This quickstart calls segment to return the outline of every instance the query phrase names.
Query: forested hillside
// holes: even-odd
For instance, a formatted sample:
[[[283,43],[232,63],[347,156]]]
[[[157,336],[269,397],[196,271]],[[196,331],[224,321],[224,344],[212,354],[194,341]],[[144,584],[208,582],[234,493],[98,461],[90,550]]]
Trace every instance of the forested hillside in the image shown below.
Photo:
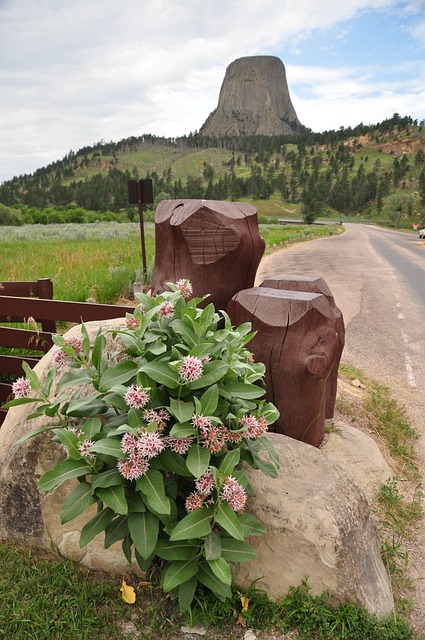
[[[272,210],[281,214],[293,205],[307,221],[329,215],[385,218],[397,227],[425,221],[425,125],[394,113],[393,117],[373,126],[362,125],[317,134],[310,132],[288,136],[243,136],[232,138],[208,138],[195,134],[179,138],[161,138],[149,135],[129,138],[116,143],[103,141],[92,146],[69,152],[63,159],[27,175],[16,177],[0,185],[0,224],[14,224],[23,221],[60,222],[61,212],[73,212],[75,222],[82,216],[79,209],[95,212],[112,212],[131,219],[136,215],[136,209],[128,204],[127,182],[132,179],[153,178],[156,202],[169,198],[238,199],[263,201],[278,202],[282,205]],[[42,211],[43,220],[38,220],[36,211]]]

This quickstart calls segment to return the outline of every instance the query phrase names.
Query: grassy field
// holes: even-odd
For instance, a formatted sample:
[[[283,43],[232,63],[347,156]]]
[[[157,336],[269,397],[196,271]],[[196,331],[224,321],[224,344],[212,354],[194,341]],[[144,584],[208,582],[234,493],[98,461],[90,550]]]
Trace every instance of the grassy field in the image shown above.
[[[138,223],[98,223],[94,224],[32,225],[17,227],[3,227],[0,242],[0,281],[32,280],[45,277],[51,278],[54,284],[54,299],[84,301],[91,296],[101,303],[114,303],[121,297],[129,296],[132,282],[137,279],[142,267],[140,232]],[[317,235],[328,235],[342,231],[340,225],[318,226],[261,224],[260,231],[266,242],[268,251],[277,249],[290,243],[308,239]],[[154,259],[154,225],[147,222],[145,229],[147,264],[152,268]]]

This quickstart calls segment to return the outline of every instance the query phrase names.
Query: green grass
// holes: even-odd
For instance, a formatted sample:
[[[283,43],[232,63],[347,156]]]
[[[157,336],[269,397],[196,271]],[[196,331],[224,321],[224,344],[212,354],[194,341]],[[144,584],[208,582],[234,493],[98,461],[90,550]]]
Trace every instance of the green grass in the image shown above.
[[[0,280],[8,281],[31,280],[44,277],[52,278],[55,299],[83,301],[92,296],[100,303],[115,303],[121,296],[128,297],[131,283],[135,280],[142,267],[139,223],[100,223],[96,224],[26,225],[19,227],[3,227],[0,242]],[[300,225],[289,227],[285,225],[260,225],[260,230],[270,250],[282,246],[318,235],[329,235],[342,230],[339,225],[328,226]],[[154,257],[154,226],[148,222],[145,226],[145,237],[148,274],[151,279]]]
[[[365,609],[352,603],[339,604],[328,594],[313,596],[306,581],[278,602],[272,602],[266,594],[253,586],[243,593],[234,587],[232,599],[222,603],[203,591],[198,594],[194,605],[187,615],[179,613],[175,604],[165,596],[153,580],[141,581],[134,577],[126,580],[135,587],[137,598],[135,605],[127,605],[121,600],[119,591],[121,577],[103,575],[56,557],[46,556],[29,548],[0,544],[0,640],[121,640],[139,637],[154,640],[185,637],[179,633],[181,625],[202,626],[211,631],[216,640],[235,640],[241,638],[245,627],[271,631],[286,632],[296,629],[298,633],[290,637],[330,640],[408,640],[413,637],[410,628],[402,619],[391,616],[382,621],[367,613]],[[244,611],[241,596],[247,599]]]

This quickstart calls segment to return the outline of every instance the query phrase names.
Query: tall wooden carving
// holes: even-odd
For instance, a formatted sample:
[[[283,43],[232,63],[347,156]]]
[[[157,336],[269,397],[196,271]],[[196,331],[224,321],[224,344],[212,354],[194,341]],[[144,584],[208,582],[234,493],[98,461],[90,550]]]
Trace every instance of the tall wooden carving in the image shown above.
[[[248,203],[204,200],[165,200],[158,205],[155,216],[156,255],[152,283],[152,294],[156,295],[164,290],[167,282],[174,282],[182,278],[187,278],[191,281],[195,297],[210,293],[207,303],[213,302],[217,310],[225,309],[230,299],[236,292],[253,286],[257,269],[264,251],[264,241],[259,234],[256,208]]]
[[[273,288],[257,287],[238,292],[230,301],[227,310],[232,321],[236,326],[249,320],[257,334],[248,345],[255,359],[266,364],[266,398],[275,404],[281,416],[274,426],[275,431],[316,446],[320,445],[324,437],[327,382],[339,352],[339,341],[329,301],[323,294],[280,290]]]
[[[329,306],[335,329],[338,335],[338,351],[336,359],[328,379],[326,391],[326,405],[325,414],[326,418],[333,418],[337,391],[338,373],[339,365],[344,347],[345,341],[345,329],[343,315],[340,309],[336,306],[334,298],[326,282],[320,276],[310,276],[287,274],[281,274],[267,278],[261,283],[261,287],[275,288],[282,290],[302,291],[313,293],[319,293],[325,296],[329,302]]]

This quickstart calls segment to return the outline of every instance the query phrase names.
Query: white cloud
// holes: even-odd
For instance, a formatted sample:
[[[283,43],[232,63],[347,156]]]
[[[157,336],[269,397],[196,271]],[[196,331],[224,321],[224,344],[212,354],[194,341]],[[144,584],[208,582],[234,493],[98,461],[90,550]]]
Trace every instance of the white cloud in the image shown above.
[[[423,0],[322,0],[320,4],[313,0],[225,0],[150,0],[147,4],[136,0],[60,0],[38,0],[37,4],[22,0],[0,1],[0,93],[2,101],[2,116],[0,122],[0,181],[21,173],[30,172],[65,155],[71,148],[75,150],[102,139],[113,140],[144,133],[177,137],[199,128],[217,104],[219,91],[227,65],[239,56],[264,54],[280,55],[281,50],[296,51],[312,31],[337,27],[335,38],[342,39],[350,25],[346,21],[363,11],[391,9],[399,5],[417,14]],[[377,121],[375,114],[385,113],[381,119],[388,116],[397,100],[403,105],[394,110],[411,115],[422,95],[418,89],[397,85],[397,79],[388,87],[380,69],[353,69],[346,65],[330,69],[304,66],[300,52],[300,66],[286,65],[291,96],[300,120],[314,130],[332,128],[331,115],[348,126],[351,115],[369,110],[372,121]],[[424,25],[418,18],[413,37],[422,38]],[[425,72],[417,66],[416,77]]]

